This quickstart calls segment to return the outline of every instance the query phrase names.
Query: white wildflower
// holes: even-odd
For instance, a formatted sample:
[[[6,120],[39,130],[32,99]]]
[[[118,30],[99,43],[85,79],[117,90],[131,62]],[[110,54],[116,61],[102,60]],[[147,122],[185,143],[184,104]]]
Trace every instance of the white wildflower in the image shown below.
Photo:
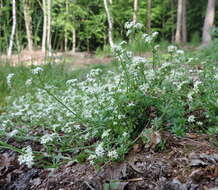
[[[93,160],[97,158],[97,156],[93,154],[91,154],[88,158],[88,160]]]
[[[66,85],[70,85],[75,86],[77,84],[78,80],[76,79],[71,79],[66,81]]]
[[[36,75],[37,74],[38,74],[43,71],[43,68],[39,67],[36,67],[36,68],[32,70],[32,74]]]
[[[214,76],[215,80],[218,80],[218,74],[217,74]]]
[[[134,26],[134,28],[139,29],[139,30],[142,29],[143,25],[144,24],[138,23],[137,22]]]
[[[153,32],[151,36],[153,37],[151,38],[154,38],[158,36],[158,32]]]
[[[128,133],[126,132],[124,132],[123,135],[125,137],[127,137]]]
[[[129,107],[134,106],[136,105],[132,102],[131,101],[128,105]]]
[[[190,115],[188,119],[188,122],[192,123],[190,122],[195,122],[195,116],[194,115]]]
[[[193,99],[193,97],[191,97],[195,94],[194,93],[192,90],[191,92],[189,92],[187,96],[189,101],[192,101]]]
[[[15,74],[13,73],[9,73],[11,74],[8,74],[6,80],[7,80],[7,84],[11,89],[12,85],[12,78],[13,78]]]
[[[184,54],[184,51],[182,50],[177,50],[176,53],[182,55]]]
[[[133,27],[134,23],[132,22],[127,22],[124,24],[124,28],[129,29]]]
[[[195,123],[198,125],[201,126],[203,125],[203,122],[199,121]]]
[[[78,124],[76,124],[74,125],[75,129],[79,130],[80,129],[80,125]]]
[[[109,131],[110,133],[111,129],[107,129],[109,130],[104,131],[102,135],[102,138],[110,136],[109,135]]]
[[[152,36],[147,34],[143,34],[143,38],[145,41],[145,43],[149,43],[148,44],[152,42],[153,38]]]
[[[45,144],[51,141],[53,141],[53,139],[56,134],[54,133],[52,134],[47,134],[43,135],[40,139],[40,143],[43,144]]]
[[[96,148],[95,152],[97,156],[102,157],[103,156],[105,151],[103,147],[103,143],[100,143]]]
[[[112,150],[114,151],[109,151],[107,155],[108,155],[109,158],[116,159],[118,158],[118,154],[116,150]]]
[[[29,167],[27,168],[31,168],[34,163],[34,158],[31,147],[29,146],[23,149],[23,150],[25,153],[19,156],[18,159],[19,163],[21,164],[25,164]]]
[[[200,81],[196,81],[194,84],[194,91],[197,92],[199,91],[198,86],[203,83]]]
[[[32,79],[27,79],[29,80],[26,80],[25,84],[26,86],[30,86],[32,83]]]
[[[147,63],[148,61],[146,58],[138,56],[134,56],[132,59],[133,63],[137,64],[142,63]]]
[[[171,46],[168,46],[168,52],[171,53],[172,53],[177,50],[177,47],[173,45],[169,45]]]
[[[154,46],[154,50],[158,50],[160,47],[159,43],[158,45],[156,45]]]

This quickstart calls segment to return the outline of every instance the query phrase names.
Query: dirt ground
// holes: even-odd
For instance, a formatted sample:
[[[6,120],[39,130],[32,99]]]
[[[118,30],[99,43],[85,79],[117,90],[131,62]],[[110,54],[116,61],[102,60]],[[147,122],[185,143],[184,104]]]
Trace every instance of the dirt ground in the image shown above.
[[[218,150],[216,146],[209,142],[217,139],[209,139],[208,135],[187,134],[187,138],[180,138],[166,132],[160,134],[165,141],[165,145],[163,150],[156,150],[143,145],[139,141],[133,148],[123,161],[119,163],[112,163],[102,166],[100,170],[95,169],[95,167],[87,163],[81,164],[74,162],[67,163],[57,170],[45,169],[34,167],[29,169],[24,166],[20,166],[17,162],[17,154],[8,150],[1,152],[0,157],[0,189],[3,190],[214,190],[218,189]]]
[[[45,53],[41,51],[32,51],[32,52],[25,50],[24,50],[18,54],[14,54],[9,58],[5,55],[0,56],[0,60],[3,62],[10,62],[11,65],[15,66],[21,64],[23,64],[27,66],[30,65],[40,65],[44,64],[46,60],[48,60],[52,62],[63,62],[67,63],[72,66],[78,68],[76,67],[80,66],[103,63],[108,63],[112,60],[111,59],[110,57],[97,57],[90,53],[86,52],[78,52],[74,53],[69,51],[70,52],[59,52],[53,53],[50,57]]]

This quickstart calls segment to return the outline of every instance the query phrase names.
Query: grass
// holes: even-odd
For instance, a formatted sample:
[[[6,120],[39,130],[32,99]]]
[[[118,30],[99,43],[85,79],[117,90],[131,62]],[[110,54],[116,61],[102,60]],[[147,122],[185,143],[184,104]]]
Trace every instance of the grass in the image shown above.
[[[97,65],[71,72],[65,64],[54,64],[48,63],[40,68],[19,66],[13,67],[6,65],[1,65],[1,98],[4,102],[1,109],[5,112],[0,115],[0,123],[2,127],[0,131],[0,147],[14,149],[9,142],[22,142],[31,141],[32,147],[14,147],[20,153],[19,162],[30,166],[36,163],[43,167],[57,167],[61,164],[70,160],[87,161],[93,164],[99,164],[122,160],[137,140],[141,139],[148,143],[151,134],[163,130],[167,130],[180,136],[184,136],[188,132],[217,134],[218,124],[218,104],[217,100],[218,94],[218,67],[215,54],[207,49],[195,54],[193,58],[171,45],[164,54],[157,47],[155,41],[155,35],[146,36],[147,45],[152,54],[150,58],[135,56],[129,52],[131,45],[121,44],[114,49],[115,60],[110,65]],[[9,73],[14,73],[9,85],[6,79]],[[32,84],[24,85],[28,79],[32,79]],[[158,142],[162,149],[164,142]],[[41,145],[35,150],[35,144]],[[205,59],[204,54],[208,55]]]

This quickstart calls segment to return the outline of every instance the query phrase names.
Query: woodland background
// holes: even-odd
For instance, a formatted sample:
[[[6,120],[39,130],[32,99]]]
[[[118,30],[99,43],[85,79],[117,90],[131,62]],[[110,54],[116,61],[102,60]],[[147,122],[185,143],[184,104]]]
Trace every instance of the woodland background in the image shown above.
[[[10,56],[13,52],[20,52],[24,49],[33,50],[52,51],[66,51],[70,50],[74,51],[94,51],[107,48],[107,44],[113,45],[113,43],[128,39],[126,35],[127,30],[124,26],[127,21],[139,22],[144,25],[143,31],[149,33],[153,31],[159,32],[159,41],[164,41],[182,43],[190,42],[196,45],[202,42],[207,45],[212,35],[216,35],[216,30],[215,26],[218,24],[216,7],[218,3],[216,0],[123,0],[27,0],[18,1],[16,0],[0,0],[0,51],[2,55],[6,53]],[[135,40],[138,40],[136,35]]]

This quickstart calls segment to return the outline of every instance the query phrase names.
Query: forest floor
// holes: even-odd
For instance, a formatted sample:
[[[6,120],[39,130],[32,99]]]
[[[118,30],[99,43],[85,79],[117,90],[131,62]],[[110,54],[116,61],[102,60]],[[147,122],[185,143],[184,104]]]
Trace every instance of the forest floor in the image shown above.
[[[62,166],[58,169],[50,168],[40,168],[36,166],[29,168],[23,165],[19,165],[18,160],[18,153],[11,150],[0,150],[0,190],[146,190],[218,190],[218,152],[217,145],[213,143],[218,140],[206,134],[189,133],[183,138],[177,136],[165,131],[159,133],[164,142],[162,146],[158,148],[155,143],[155,139],[149,145],[145,145],[140,141],[136,142],[131,151],[126,156],[124,161],[117,163],[104,164],[100,165],[100,169],[97,169],[88,163],[80,163],[72,161]],[[58,53],[54,56],[53,61],[63,59],[74,69],[86,65],[102,63],[110,63],[111,57],[98,58],[86,53],[81,53],[73,54],[74,58],[72,60],[72,53]],[[32,64],[41,64],[45,59],[44,55],[40,52],[34,52],[32,55],[27,52],[23,52],[22,54],[13,56],[10,61],[15,65],[19,62],[24,62]],[[35,146],[28,141],[21,145],[12,138],[9,144],[22,148],[23,144]]]
[[[30,52],[30,51],[25,50],[21,52],[22,53],[12,55],[10,59],[5,55],[0,56],[0,60],[3,61],[9,61],[11,64],[15,66],[24,63],[22,64],[29,65],[41,65],[48,59],[50,59],[50,61],[57,62],[63,61],[69,64],[74,69],[75,69],[82,66],[94,64],[104,63],[108,63],[112,60],[108,57],[97,57],[87,52],[78,52],[74,53],[70,51],[66,52],[59,52],[53,53],[51,57],[48,57],[46,54],[39,50]]]
[[[216,146],[208,142],[213,141],[206,135],[200,135],[192,133],[188,134],[186,138],[180,138],[166,132],[160,134],[165,140],[165,144],[162,150],[156,150],[149,146],[144,146],[139,142],[133,146],[133,148],[123,162],[102,165],[100,170],[96,170],[92,165],[83,163],[70,162],[58,169],[45,169],[34,167],[30,169],[24,166],[20,166],[17,162],[17,153],[10,151],[5,151],[0,153],[0,189],[3,190],[74,190],[135,190],[143,189],[154,190],[214,190],[218,189],[218,151]]]

